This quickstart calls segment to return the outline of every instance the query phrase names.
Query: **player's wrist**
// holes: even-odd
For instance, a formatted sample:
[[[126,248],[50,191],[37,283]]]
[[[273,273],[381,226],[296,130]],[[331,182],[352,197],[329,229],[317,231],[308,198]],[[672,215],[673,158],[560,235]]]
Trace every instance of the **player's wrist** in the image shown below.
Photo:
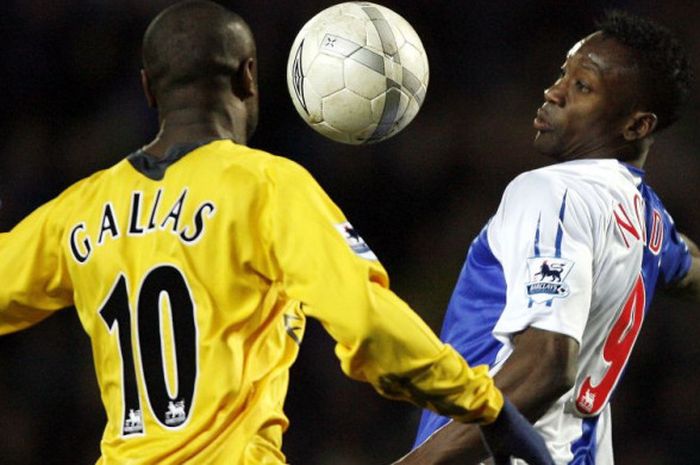
[[[476,423],[480,425],[490,425],[496,422],[503,408],[505,398],[500,390],[494,386],[492,379],[489,391],[478,400],[482,404],[479,408],[474,401],[474,396],[471,392],[468,397],[471,400],[465,408],[465,413],[462,415],[450,415],[454,421],[462,423],[472,424]]]
[[[483,416],[484,420],[480,424],[485,426],[495,424],[501,416],[506,405],[507,399],[500,390],[494,384],[492,387],[492,393],[489,400],[490,400],[485,408],[485,411]]]
[[[507,398],[504,398],[504,404],[496,420],[492,424],[481,425],[481,434],[488,450],[497,459],[495,463],[499,463],[511,456],[522,458],[532,463],[545,464],[551,464],[552,462],[544,440],[528,421]]]

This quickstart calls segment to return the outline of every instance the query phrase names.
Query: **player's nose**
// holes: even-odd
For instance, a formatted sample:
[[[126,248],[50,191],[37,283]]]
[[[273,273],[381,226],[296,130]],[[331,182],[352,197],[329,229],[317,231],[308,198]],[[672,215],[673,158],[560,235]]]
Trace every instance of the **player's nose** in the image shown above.
[[[548,88],[544,90],[544,97],[545,101],[554,104],[558,106],[563,106],[565,102],[565,93],[560,79]]]

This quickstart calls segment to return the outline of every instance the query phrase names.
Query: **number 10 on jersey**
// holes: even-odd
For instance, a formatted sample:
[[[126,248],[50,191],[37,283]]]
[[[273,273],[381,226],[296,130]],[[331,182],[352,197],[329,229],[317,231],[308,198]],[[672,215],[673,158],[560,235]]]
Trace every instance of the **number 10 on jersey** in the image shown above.
[[[148,402],[151,413],[160,425],[168,429],[181,427],[190,417],[197,376],[197,331],[195,317],[195,306],[190,289],[185,277],[179,269],[170,265],[161,265],[148,272],[140,284],[135,309],[130,305],[127,280],[121,273],[98,312],[111,335],[116,338],[122,363],[122,390],[123,408],[122,433],[125,437],[145,433],[142,408],[139,395],[136,372],[140,364],[143,383],[143,398]],[[172,358],[171,369],[174,374],[174,383],[168,383],[166,363],[167,358]],[[172,356],[166,354],[168,332],[171,336]],[[168,319],[165,315],[164,306],[167,301],[170,310]],[[134,348],[139,355],[138,365],[134,356]]]

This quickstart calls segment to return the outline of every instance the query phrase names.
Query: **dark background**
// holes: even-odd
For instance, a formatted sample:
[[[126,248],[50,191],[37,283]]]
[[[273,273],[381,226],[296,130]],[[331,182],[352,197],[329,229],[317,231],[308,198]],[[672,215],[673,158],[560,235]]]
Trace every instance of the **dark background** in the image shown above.
[[[614,2],[405,0],[383,2],[403,15],[421,35],[431,63],[431,77],[426,103],[414,122],[402,134],[375,146],[349,147],[327,141],[303,124],[287,96],[285,70],[289,47],[304,22],[329,3],[319,0],[222,2],[244,16],[255,30],[259,51],[262,122],[250,145],[290,157],[310,169],[379,256],[392,277],[392,286],[437,330],[469,243],[496,208],[505,185],[520,172],[550,163],[531,149],[533,115],[571,45],[594,30],[593,20],[611,5],[654,18],[676,30],[696,63],[700,63],[700,3],[677,1],[620,1]],[[0,230],[8,230],[25,215],[75,181],[112,164],[147,141],[157,130],[155,117],[142,100],[138,76],[141,35],[150,19],[171,0],[5,0],[0,7],[0,91],[2,107],[0,114]],[[96,459],[104,420],[87,339],[73,310],[64,311],[30,330],[0,338],[0,465],[92,464]],[[700,321],[697,306],[659,296],[652,309],[613,405],[617,463],[622,464],[700,464],[700,401],[697,394],[700,383]],[[383,465],[405,453],[412,443],[419,412],[411,406],[382,400],[367,386],[343,378],[327,335],[312,323],[293,371],[287,407],[291,423],[284,447],[291,464]],[[700,240],[698,131],[699,99],[696,92],[682,121],[658,136],[647,165],[649,182],[657,189],[682,231]]]

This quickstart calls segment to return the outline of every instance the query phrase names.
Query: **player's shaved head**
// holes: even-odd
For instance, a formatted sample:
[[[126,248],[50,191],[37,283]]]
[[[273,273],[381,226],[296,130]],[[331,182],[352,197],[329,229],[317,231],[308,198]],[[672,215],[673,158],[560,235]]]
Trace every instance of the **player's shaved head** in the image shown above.
[[[159,99],[178,89],[193,86],[215,89],[221,86],[231,85],[230,78],[238,73],[241,62],[255,56],[255,44],[251,30],[244,20],[238,15],[220,5],[207,0],[186,0],[175,4],[161,12],[150,24],[145,33],[143,41],[143,63],[153,94]]]

